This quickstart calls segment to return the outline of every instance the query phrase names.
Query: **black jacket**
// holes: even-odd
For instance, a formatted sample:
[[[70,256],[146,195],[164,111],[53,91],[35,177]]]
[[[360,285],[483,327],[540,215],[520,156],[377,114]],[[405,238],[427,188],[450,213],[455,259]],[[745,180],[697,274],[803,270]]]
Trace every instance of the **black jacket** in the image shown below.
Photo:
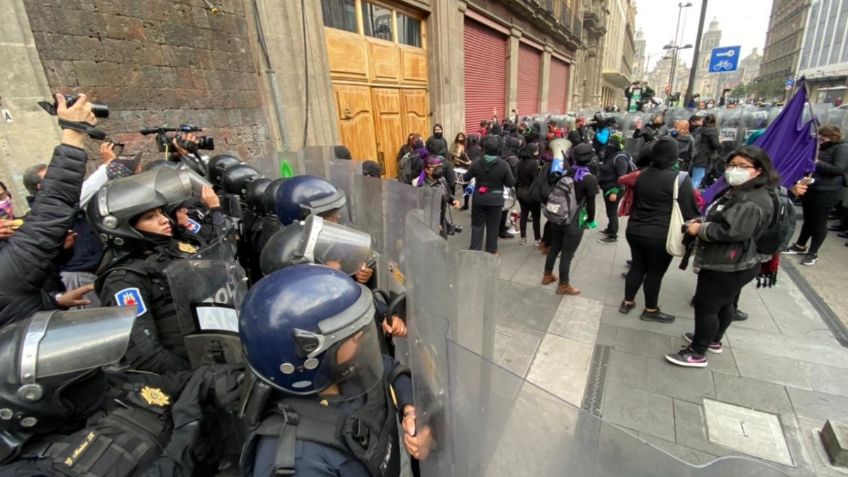
[[[721,147],[718,137],[718,130],[714,127],[702,127],[700,131],[699,141],[697,147],[697,152],[693,161],[693,167],[708,167],[714,159],[718,159],[718,152]]]
[[[53,260],[62,249],[63,242],[76,217],[78,204],[85,171],[86,153],[81,149],[61,144],[55,149],[41,188],[23,225],[7,242],[0,253],[0,325],[27,318],[34,312],[53,309],[58,307],[54,297],[44,290],[43,285],[55,271]]]
[[[839,190],[844,186],[845,174],[848,173],[848,145],[842,141],[826,143],[821,144],[818,159],[815,168],[814,176],[815,181],[809,188],[810,191],[835,191]]]
[[[444,138],[439,138],[432,136],[428,138],[425,144],[426,147],[431,154],[440,156],[444,158],[449,158],[448,149],[448,144]]]
[[[599,165],[597,178],[601,189],[605,191],[618,186],[617,182],[619,178],[627,173],[628,161],[627,152],[608,147],[605,151],[605,156]]]
[[[514,186],[515,179],[508,164],[502,158],[497,158],[493,164],[486,164],[485,157],[472,163],[469,169],[464,176],[464,180],[469,181],[476,178],[476,187],[473,196],[473,203],[478,205],[503,207],[504,203],[503,192],[505,188]]]
[[[585,126],[571,130],[568,134],[567,138],[572,144],[572,146],[589,141],[587,131]]]
[[[642,171],[637,180],[634,190],[634,200],[629,221],[627,227],[627,234],[661,240],[666,240],[671,217],[674,181],[679,181],[678,202],[685,220],[690,220],[699,216],[699,212],[695,201],[692,183],[689,177],[672,169],[659,169],[652,167],[647,167]]]
[[[699,232],[694,264],[695,270],[710,270],[728,272],[748,270],[761,263],[762,258],[757,251],[756,241],[767,228],[773,216],[774,207],[772,197],[766,188],[729,190],[711,203]]]
[[[83,272],[94,273],[98,267],[102,258],[103,252],[103,244],[97,236],[85,218],[83,213],[79,212],[73,224],[73,230],[77,235],[71,253],[70,259],[62,267],[62,272]]]

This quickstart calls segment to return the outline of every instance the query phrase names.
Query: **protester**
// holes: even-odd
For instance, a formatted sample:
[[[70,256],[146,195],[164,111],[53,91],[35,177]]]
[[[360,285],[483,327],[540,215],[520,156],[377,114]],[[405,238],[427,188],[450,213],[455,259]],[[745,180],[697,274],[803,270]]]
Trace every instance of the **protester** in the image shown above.
[[[476,179],[476,186],[473,193],[472,204],[472,229],[470,250],[482,250],[485,232],[485,251],[494,254],[498,252],[498,239],[500,215],[504,204],[504,188],[514,186],[515,180],[509,166],[504,160],[499,157],[500,143],[497,137],[490,135],[484,139],[483,145],[484,157],[474,162],[464,176],[466,182]]]
[[[539,154],[538,143],[531,143],[526,146],[521,155],[521,159],[517,167],[516,186],[516,194],[520,207],[520,219],[519,224],[520,238],[520,244],[523,245],[527,243],[526,232],[528,218],[532,220],[532,224],[534,241],[533,245],[537,248],[540,244],[541,204],[531,195],[530,189],[538,173],[540,165],[538,158]]]
[[[675,122],[675,128],[672,133],[678,144],[678,152],[679,170],[685,171],[689,171],[694,155],[694,141],[689,132],[689,120],[679,120]]]
[[[437,194],[441,196],[440,221],[440,232],[445,238],[448,234],[452,234],[456,231],[461,232],[462,229],[453,225],[447,218],[446,211],[447,206],[460,207],[459,201],[454,199],[453,192],[446,181],[445,176],[446,171],[443,158],[432,155],[427,158],[425,165],[419,177],[414,180],[412,185],[416,187],[429,187],[437,190]]]
[[[368,160],[363,162],[362,167],[362,171],[363,175],[370,177],[377,178],[381,178],[383,173],[382,167],[375,161]]]
[[[697,152],[692,163],[692,167],[690,171],[693,185],[696,189],[700,187],[708,169],[712,167],[719,159],[718,152],[721,146],[718,137],[718,131],[716,127],[716,118],[714,114],[708,114],[703,119],[703,125],[700,130]]]
[[[598,241],[604,244],[612,244],[617,242],[619,229],[618,216],[619,199],[623,196],[623,188],[618,183],[619,179],[629,172],[630,157],[623,149],[622,137],[618,134],[613,134],[610,138],[606,147],[602,150],[603,157],[599,165],[598,179],[599,185],[602,190],[608,223],[607,227],[601,233],[606,236]]]
[[[575,128],[569,132],[567,138],[572,144],[572,146],[582,143],[589,142],[588,132],[585,123],[585,118],[581,116],[576,119],[575,124]]]
[[[416,138],[420,136],[415,133],[410,133],[407,138],[406,142],[400,149],[397,154],[396,161],[397,164],[400,165],[403,158],[408,154],[414,150],[414,146]],[[400,167],[398,167],[398,174],[400,174]],[[400,177],[397,178],[400,180]]]
[[[433,128],[433,133],[431,137],[427,139],[425,146],[430,153],[430,154],[442,157],[449,157],[448,152],[448,145],[443,136],[443,128],[441,124],[436,124]]]
[[[677,365],[689,367],[707,367],[706,352],[720,353],[723,348],[721,340],[734,318],[735,307],[733,301],[743,287],[758,275],[763,257],[758,253],[756,240],[769,227],[774,211],[773,200],[768,189],[779,183],[779,179],[768,155],[760,147],[744,146],[730,155],[724,177],[729,185],[708,207],[705,218],[688,222],[686,233],[697,239],[694,263],[698,276],[694,300],[695,312],[695,332],[683,335],[690,344],[676,353],[666,355],[667,360]]]
[[[449,157],[454,166],[458,167],[467,168],[472,163],[466,151],[466,137],[464,133],[460,132],[456,136],[450,148]]]
[[[818,131],[820,144],[818,157],[815,163],[815,169],[810,178],[805,180],[809,183],[809,188],[802,200],[804,219],[798,239],[783,253],[792,254],[804,254],[801,264],[810,266],[815,265],[818,259],[818,252],[827,235],[828,229],[827,216],[840,199],[848,167],[848,144],[843,143],[842,132],[839,127],[832,125],[824,125]],[[807,248],[807,241],[811,241],[809,248]]]
[[[632,263],[626,278],[624,299],[619,308],[620,313],[627,314],[636,306],[635,297],[640,287],[644,286],[645,306],[640,316],[641,320],[667,323],[674,321],[675,316],[661,312],[658,301],[662,280],[673,258],[665,248],[671,219],[674,186],[678,186],[678,204],[685,220],[691,220],[699,215],[693,192],[691,181],[685,174],[680,174],[675,170],[678,154],[676,141],[670,137],[661,137],[653,143],[646,146],[643,155],[651,159],[650,166],[642,170],[633,184],[626,184],[633,189],[634,197],[626,232],[626,237],[631,251]]]

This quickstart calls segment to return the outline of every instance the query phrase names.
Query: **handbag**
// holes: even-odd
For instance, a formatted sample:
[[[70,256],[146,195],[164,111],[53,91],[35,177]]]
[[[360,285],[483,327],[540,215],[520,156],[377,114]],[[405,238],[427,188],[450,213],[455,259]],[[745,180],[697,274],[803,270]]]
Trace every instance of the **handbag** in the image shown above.
[[[673,201],[666,242],[666,252],[673,256],[682,257],[686,251],[686,247],[683,242],[685,234],[682,229],[685,222],[678,202],[679,184],[679,176],[676,176],[674,181],[673,190]]]

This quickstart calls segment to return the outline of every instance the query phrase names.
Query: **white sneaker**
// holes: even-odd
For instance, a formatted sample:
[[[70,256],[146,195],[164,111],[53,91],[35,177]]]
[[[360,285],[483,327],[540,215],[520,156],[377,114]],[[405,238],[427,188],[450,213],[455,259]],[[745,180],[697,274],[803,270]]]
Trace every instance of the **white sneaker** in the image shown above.
[[[526,245],[527,243],[527,239],[524,237],[520,239],[519,244],[522,245]]]
[[[535,240],[533,244],[535,248],[536,247],[539,247],[541,243],[541,240]]]

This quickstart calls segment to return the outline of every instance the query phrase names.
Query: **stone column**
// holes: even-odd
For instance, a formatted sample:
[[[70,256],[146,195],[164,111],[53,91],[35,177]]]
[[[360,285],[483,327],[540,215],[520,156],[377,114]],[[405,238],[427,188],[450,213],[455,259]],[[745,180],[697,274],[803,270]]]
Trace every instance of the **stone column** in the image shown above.
[[[30,23],[22,0],[8,0],[3,8],[4,14],[3,26],[0,30],[0,55],[4,60],[4,81],[0,82],[0,107],[3,111],[0,121],[0,179],[5,183],[13,197],[16,215],[22,215],[28,210],[25,198],[28,194],[22,184],[23,173],[29,167],[38,163],[48,163],[52,155],[52,149],[59,144],[61,137],[56,118],[47,114],[35,102],[42,100],[49,100],[51,95],[42,62],[35,45]]]
[[[522,32],[514,27],[509,30],[511,34],[508,40],[508,66],[506,78],[507,83],[506,92],[507,103],[506,107],[506,111],[498,113],[499,118],[503,118],[510,114],[513,109],[517,109],[518,85],[518,69],[519,41],[522,36]],[[519,111],[520,116],[527,112]]]
[[[444,0],[431,0],[432,13],[427,19],[428,71],[430,94],[431,123],[440,122],[445,129],[446,136],[453,137],[457,132],[465,130],[464,54],[464,14],[467,9],[466,1]]]
[[[552,49],[549,45],[545,45],[542,55],[541,69],[539,81],[540,81],[539,90],[540,94],[539,101],[539,112],[548,112],[548,102],[550,79],[550,73],[551,55]]]

